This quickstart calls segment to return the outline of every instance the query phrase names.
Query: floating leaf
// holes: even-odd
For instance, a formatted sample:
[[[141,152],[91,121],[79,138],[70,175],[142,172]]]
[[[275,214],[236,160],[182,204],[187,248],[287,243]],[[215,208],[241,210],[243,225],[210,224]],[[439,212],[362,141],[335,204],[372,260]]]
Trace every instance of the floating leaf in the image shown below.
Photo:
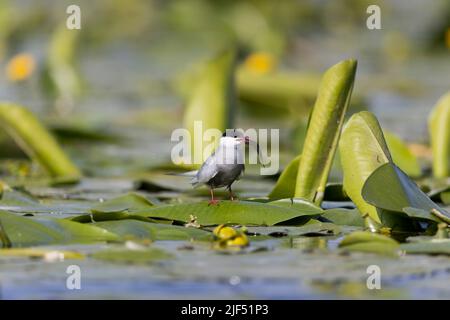
[[[99,241],[113,241],[118,240],[118,236],[103,229],[94,226],[78,223],[63,219],[41,218],[23,217],[10,213],[4,211],[0,211],[0,221],[4,231],[9,238],[13,247],[20,247],[50,244],[83,243]]]
[[[439,222],[440,221],[436,216],[431,213],[432,208],[437,210],[450,218],[448,214],[436,204],[402,171],[398,167],[391,163],[387,163],[375,170],[366,181],[362,190],[362,196],[367,202],[379,208],[394,212],[403,212],[412,217],[423,218]],[[410,210],[404,208],[421,209],[418,211]]]
[[[431,144],[433,155],[433,173],[436,178],[442,178],[450,176],[450,126],[448,125],[450,122],[450,92],[449,92],[440,98],[429,117],[428,122],[429,131],[431,139]]]
[[[370,232],[360,231],[356,231],[346,236],[339,244],[339,247],[347,251],[352,251],[374,253],[388,255],[392,256],[396,256],[399,246],[398,242],[388,237],[383,235]]]
[[[355,60],[345,60],[333,66],[325,73],[321,82],[317,99],[312,112],[299,165],[295,191],[295,197],[307,199],[317,204],[322,202],[328,177],[333,161],[345,115],[350,99],[356,71],[357,64]]]
[[[150,239],[153,240],[211,240],[212,236],[210,232],[194,228],[189,228],[180,226],[176,226],[164,224],[152,223],[135,220],[121,220],[119,221],[107,221],[95,223],[94,225],[126,238]]]
[[[344,225],[361,227],[365,227],[364,220],[361,216],[361,213],[356,209],[336,208],[325,210],[321,217],[325,218],[331,221],[335,224],[340,225]]]
[[[21,148],[32,158],[38,161],[53,176],[66,181],[77,181],[81,174],[77,167],[73,164],[63,151],[54,138],[48,131],[30,111],[21,106],[9,103],[0,103],[0,124],[12,137]]]
[[[384,135],[388,147],[392,156],[393,162],[401,169],[411,177],[419,177],[421,174],[421,169],[418,160],[411,152],[402,140],[398,137],[392,133],[386,130],[383,130]]]
[[[294,209],[275,205],[255,202],[243,201],[221,201],[218,205],[210,205],[206,202],[169,205],[165,205],[152,208],[139,212],[132,212],[136,215],[152,218],[163,218],[177,221],[186,222],[190,221],[190,215],[197,217],[197,222],[201,225],[216,225],[229,223],[247,225],[274,225],[298,218],[304,218],[307,220],[312,217],[321,213],[323,211],[314,207],[309,204],[300,205]]]
[[[153,203],[145,197],[139,194],[135,193],[130,193],[125,195],[117,197],[99,204],[100,205],[94,206],[90,212],[97,213],[120,212],[130,210],[143,210],[153,206]]]
[[[361,192],[367,178],[379,167],[384,164],[392,161],[392,159],[379,124],[375,116],[369,112],[363,111],[353,115],[344,127],[339,145],[340,156],[344,174],[344,178],[343,182],[345,191],[356,205],[363,216],[367,215],[377,223],[381,223],[377,208],[367,203],[363,198]]]
[[[11,249],[4,249],[0,250],[0,256],[26,257],[35,258],[40,258],[50,262],[56,260],[79,259],[83,259],[84,255],[78,252],[72,251],[62,250],[58,250],[35,248],[13,248]]]
[[[400,249],[404,251],[408,254],[425,254],[438,255],[442,254],[446,255],[450,255],[450,240],[447,239],[443,240],[435,240],[401,244]]]
[[[156,248],[150,248],[142,250],[118,249],[108,249],[96,252],[90,256],[95,259],[104,260],[109,262],[131,264],[150,264],[158,261],[170,259],[174,256],[160,249]]]

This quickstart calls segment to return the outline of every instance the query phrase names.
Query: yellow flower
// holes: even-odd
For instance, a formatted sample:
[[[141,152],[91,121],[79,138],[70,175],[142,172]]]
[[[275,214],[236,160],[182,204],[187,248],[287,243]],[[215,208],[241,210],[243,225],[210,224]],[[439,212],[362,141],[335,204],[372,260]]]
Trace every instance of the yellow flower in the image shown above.
[[[6,67],[6,75],[9,80],[15,82],[24,80],[28,78],[33,72],[35,68],[35,61],[34,57],[30,54],[22,53],[24,54],[18,54],[11,59],[8,63]]]
[[[249,243],[247,236],[245,234],[241,234],[231,239],[226,242],[227,246],[235,246],[244,247],[248,245]]]
[[[275,67],[276,62],[275,59],[271,54],[262,52],[258,52],[252,54],[247,57],[244,63],[245,68],[253,72],[260,74],[265,74],[273,70]]]
[[[221,240],[226,240],[230,239],[234,237],[238,234],[236,230],[230,227],[224,226],[225,225],[220,225],[214,229],[213,234],[216,236]]]

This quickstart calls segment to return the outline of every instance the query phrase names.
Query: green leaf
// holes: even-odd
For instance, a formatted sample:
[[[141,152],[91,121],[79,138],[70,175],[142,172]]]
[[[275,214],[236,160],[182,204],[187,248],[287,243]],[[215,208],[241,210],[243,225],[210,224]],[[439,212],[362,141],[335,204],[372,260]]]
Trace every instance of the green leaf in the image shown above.
[[[276,185],[268,196],[271,199],[277,199],[290,198],[294,197],[296,180],[297,178],[298,168],[301,156],[301,154],[292,160],[286,167],[281,174],[277,181]]]
[[[300,162],[297,176],[295,192],[295,197],[307,199],[315,203],[320,205],[324,196],[325,188],[333,161],[345,115],[350,99],[356,71],[357,64],[355,60],[345,60],[335,65],[326,71],[322,79],[317,99],[311,115],[311,119],[308,128]]]
[[[148,208],[154,206],[154,204],[142,195],[135,193],[128,193],[128,194],[121,196],[112,199],[99,204],[99,205],[92,207],[91,212],[97,213],[120,212],[130,210],[143,210]]]
[[[402,171],[391,162],[381,166],[371,174],[364,184],[362,191],[363,198],[369,203],[379,208],[393,212],[403,212],[412,217],[417,217],[435,221],[440,221],[436,216],[431,213],[431,209],[435,209],[450,218],[447,213],[436,204]],[[420,209],[423,211],[417,211],[405,209],[409,207],[415,209]]]
[[[46,66],[44,82],[48,87],[57,100],[58,111],[63,113],[69,111],[73,106],[75,98],[81,94],[82,88],[82,82],[79,74],[75,68],[74,60],[80,32],[75,30],[71,30],[67,29],[66,25],[62,24],[55,29],[50,40],[48,58]]]
[[[397,256],[399,246],[398,242],[388,237],[383,235],[370,232],[360,231],[355,231],[345,237],[339,244],[339,248],[340,248],[346,251],[351,251],[373,253],[386,255],[391,256]]]
[[[202,158],[204,149],[203,143],[194,143],[194,137],[200,133],[194,131],[195,122],[200,121],[202,128],[201,134],[209,129],[215,129],[221,132],[230,127],[232,121],[231,117],[233,110],[234,100],[235,96],[233,92],[233,74],[235,55],[234,50],[229,50],[219,54],[213,59],[207,63],[192,92],[186,107],[183,122],[185,128],[189,130],[191,138],[191,153],[195,162],[195,157]],[[202,163],[194,163],[194,167],[199,167]],[[190,162],[192,159],[184,159]]]
[[[364,220],[361,216],[361,213],[356,209],[336,208],[332,208],[334,209],[329,209],[324,211],[324,212],[321,216],[331,221],[335,224],[340,225],[344,225],[361,227],[365,227]]]
[[[184,222],[188,222],[191,215],[195,216],[199,225],[215,225],[229,223],[247,225],[273,225],[282,223],[297,218],[303,218],[308,219],[319,214],[323,211],[308,204],[300,205],[294,208],[281,207],[281,206],[263,203],[244,201],[220,201],[218,205],[211,206],[206,202],[158,206],[139,212],[132,212],[135,215],[152,218],[162,218]]]
[[[446,255],[450,255],[450,240],[446,239],[444,240],[435,240],[401,244],[400,249],[408,254],[425,254],[438,255],[442,254]]]
[[[428,121],[429,132],[431,139],[431,144],[433,155],[433,173],[436,178],[442,178],[450,176],[450,126],[448,125],[450,122],[450,91],[440,98],[430,115]]]
[[[0,124],[11,136],[20,147],[33,159],[39,162],[53,176],[65,181],[76,181],[80,178],[81,174],[77,167],[69,159],[50,133],[31,112],[21,106],[9,103],[0,103]]]
[[[110,221],[98,222],[93,225],[109,231],[122,237],[127,238],[147,239],[156,240],[212,240],[212,236],[211,232],[205,231],[200,229],[183,227],[164,224],[152,223],[135,220],[122,220],[118,221]]]
[[[149,248],[141,250],[119,249],[108,249],[96,252],[91,255],[92,258],[106,261],[115,263],[134,264],[150,264],[158,261],[170,259],[174,256],[169,253],[157,248]]]
[[[13,247],[21,247],[51,244],[82,243],[101,241],[114,241],[118,240],[118,236],[101,228],[71,221],[63,219],[41,218],[24,217],[3,211],[0,211],[0,221],[4,231],[10,240]]]
[[[383,133],[375,116],[369,112],[364,111],[354,114],[348,121],[343,130],[339,145],[339,150],[344,176],[343,183],[345,191],[351,199],[357,206],[363,216],[368,215],[371,219],[377,223],[381,223],[377,208],[371,205],[364,200],[361,193],[366,179],[379,167],[384,164],[392,161],[390,153],[384,138]]]
[[[421,168],[417,158],[414,156],[402,140],[398,137],[392,133],[386,130],[383,130],[387,145],[390,151],[394,163],[411,177],[419,177],[421,174]]]

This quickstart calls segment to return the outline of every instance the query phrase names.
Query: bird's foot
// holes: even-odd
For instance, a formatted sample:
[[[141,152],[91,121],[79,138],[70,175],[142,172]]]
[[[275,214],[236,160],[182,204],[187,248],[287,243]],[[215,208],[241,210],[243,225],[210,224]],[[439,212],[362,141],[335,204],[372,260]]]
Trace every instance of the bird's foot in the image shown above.
[[[219,202],[221,201],[214,199],[213,199],[208,202],[208,206],[214,205],[212,206],[219,205]]]

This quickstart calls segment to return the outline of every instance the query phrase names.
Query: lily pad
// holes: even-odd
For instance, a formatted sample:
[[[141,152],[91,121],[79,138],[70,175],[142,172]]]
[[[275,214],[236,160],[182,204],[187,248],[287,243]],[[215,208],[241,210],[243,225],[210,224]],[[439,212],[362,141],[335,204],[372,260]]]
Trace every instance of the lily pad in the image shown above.
[[[206,202],[158,206],[144,211],[132,212],[132,214],[151,218],[162,218],[184,222],[188,222],[191,215],[196,216],[198,224],[205,225],[215,225],[229,223],[247,225],[273,225],[287,222],[300,217],[308,219],[319,214],[323,211],[309,204],[298,205],[295,209],[270,204],[246,201],[222,201],[217,205],[210,205]]]
[[[143,196],[139,194],[135,193],[130,193],[125,195],[106,201],[92,208],[90,212],[96,213],[119,212],[130,210],[143,210],[155,205],[152,202]]]
[[[142,250],[120,249],[108,249],[96,252],[90,256],[95,259],[104,260],[109,262],[129,264],[150,264],[158,261],[170,259],[174,256],[162,250],[157,248],[151,248]]]
[[[400,249],[404,251],[408,254],[426,254],[437,255],[441,254],[446,255],[450,255],[450,242],[449,238],[444,240],[438,240],[424,241],[412,243],[408,243],[400,245]]]
[[[370,232],[360,231],[355,231],[344,238],[339,244],[339,248],[340,248],[346,251],[352,251],[372,253],[381,254],[391,256],[397,256],[397,253],[399,246],[398,242],[388,237],[383,235]]]
[[[289,236],[293,237],[306,236],[331,236],[340,234],[342,228],[332,223],[322,223],[318,223],[308,224],[299,227],[287,226],[258,227],[247,227],[247,232],[251,234],[254,233],[261,235],[266,235],[274,237],[278,237]]]
[[[3,230],[10,240],[13,247],[21,247],[50,244],[85,243],[100,241],[115,241],[120,240],[118,236],[104,229],[63,219],[25,217],[23,217],[4,211],[0,211],[0,219]]]
[[[331,221],[335,224],[340,225],[346,225],[350,226],[363,227],[365,226],[364,221],[358,209],[334,208],[332,209],[325,210],[321,217],[325,218]]]
[[[212,236],[211,232],[205,231],[200,229],[169,225],[165,224],[152,223],[135,220],[123,220],[119,221],[107,221],[95,223],[94,225],[126,238],[150,239],[153,240],[211,240]]]

